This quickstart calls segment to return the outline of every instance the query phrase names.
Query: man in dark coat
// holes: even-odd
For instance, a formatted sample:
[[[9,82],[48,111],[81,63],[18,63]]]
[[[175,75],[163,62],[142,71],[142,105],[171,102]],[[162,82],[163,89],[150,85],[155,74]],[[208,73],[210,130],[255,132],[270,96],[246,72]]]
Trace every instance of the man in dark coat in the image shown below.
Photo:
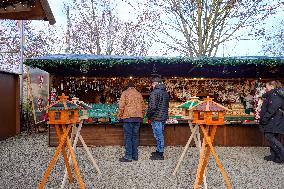
[[[150,95],[149,99],[149,103],[147,112],[147,116],[151,121],[151,122],[153,133],[157,143],[157,148],[155,152],[152,152],[152,156],[149,158],[152,160],[163,160],[164,158],[164,127],[165,123],[168,118],[168,114],[169,102],[170,98],[165,86],[162,82],[161,78],[160,77],[156,77],[152,79],[152,84],[153,90]]]
[[[261,129],[264,133],[264,134],[270,145],[270,149],[271,155],[265,157],[264,159],[268,161],[273,161],[277,163],[283,163],[284,161],[284,147],[282,143],[277,139],[279,134],[283,134],[284,132],[284,100],[279,94],[279,93],[282,89],[278,88],[277,83],[278,82],[273,81],[266,83],[266,87],[267,91],[263,96],[264,100],[261,108],[260,117],[260,125]]]

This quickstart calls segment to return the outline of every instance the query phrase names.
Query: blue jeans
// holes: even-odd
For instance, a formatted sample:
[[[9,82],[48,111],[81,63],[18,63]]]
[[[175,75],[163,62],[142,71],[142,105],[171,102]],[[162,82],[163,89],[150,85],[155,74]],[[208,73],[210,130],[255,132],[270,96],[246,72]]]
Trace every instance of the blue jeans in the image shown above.
[[[151,123],[154,136],[156,140],[157,144],[157,151],[160,152],[164,152],[164,128],[165,122],[157,121],[152,121],[152,123]]]
[[[130,159],[138,158],[138,148],[137,150],[138,144],[138,136],[140,125],[140,123],[138,122],[125,122],[123,125],[124,134],[125,150],[125,157],[123,158],[127,159],[132,160]]]

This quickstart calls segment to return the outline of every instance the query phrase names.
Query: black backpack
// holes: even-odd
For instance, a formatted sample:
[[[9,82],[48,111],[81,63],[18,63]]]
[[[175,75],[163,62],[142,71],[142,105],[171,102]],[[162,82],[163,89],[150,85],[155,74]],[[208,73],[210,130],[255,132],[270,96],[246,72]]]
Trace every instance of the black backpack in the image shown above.
[[[284,88],[278,88],[276,91],[277,94],[283,99],[284,99]]]

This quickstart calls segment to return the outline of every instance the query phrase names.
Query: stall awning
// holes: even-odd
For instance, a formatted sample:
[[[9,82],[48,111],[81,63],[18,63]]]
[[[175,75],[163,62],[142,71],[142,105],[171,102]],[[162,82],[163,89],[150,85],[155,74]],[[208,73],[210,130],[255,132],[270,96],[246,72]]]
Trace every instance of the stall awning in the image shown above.
[[[282,72],[284,65],[284,57],[227,57],[223,58],[217,57],[210,58],[206,57],[202,58],[180,57],[146,57],[124,56],[83,55],[67,54],[59,54],[27,59],[25,60],[25,64],[30,66],[39,68],[48,72],[53,75],[70,76],[108,77],[113,76],[148,76],[152,74],[159,74],[163,76],[201,77],[233,78],[248,77],[254,78],[259,77],[284,77],[284,72]]]
[[[44,20],[48,21],[52,25],[56,22],[48,2],[47,0],[14,0],[4,1],[0,0],[0,19],[24,20]]]

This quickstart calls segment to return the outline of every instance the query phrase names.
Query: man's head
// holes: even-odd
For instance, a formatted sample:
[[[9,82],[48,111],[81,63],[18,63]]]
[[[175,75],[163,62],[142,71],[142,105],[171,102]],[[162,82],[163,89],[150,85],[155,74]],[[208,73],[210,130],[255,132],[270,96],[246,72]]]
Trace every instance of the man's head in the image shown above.
[[[134,82],[131,80],[130,80],[127,85],[127,88],[134,87],[135,87]]]
[[[155,86],[161,83],[162,83],[162,79],[159,77],[156,77],[152,78],[151,82],[152,80],[152,87],[155,88]]]

